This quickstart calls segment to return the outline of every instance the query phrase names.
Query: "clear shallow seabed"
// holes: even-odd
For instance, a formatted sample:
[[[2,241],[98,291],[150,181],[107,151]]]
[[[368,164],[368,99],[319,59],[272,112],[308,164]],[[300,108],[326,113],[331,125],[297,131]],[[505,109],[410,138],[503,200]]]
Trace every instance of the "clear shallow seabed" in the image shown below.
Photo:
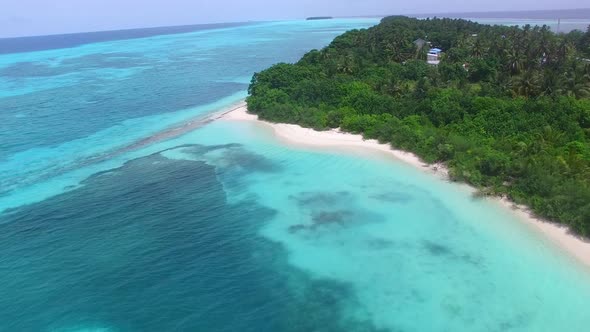
[[[309,150],[282,145],[265,126],[248,123],[203,120],[210,114],[243,98],[251,73],[279,61],[294,61],[310,48],[321,47],[346,29],[374,25],[378,20],[336,20],[253,24],[179,34],[89,44],[73,48],[1,55],[0,65],[0,331],[486,331],[584,331],[590,324],[590,279],[588,271],[514,218],[512,214],[488,202],[473,200],[466,190],[387,158],[358,151],[331,151]]]

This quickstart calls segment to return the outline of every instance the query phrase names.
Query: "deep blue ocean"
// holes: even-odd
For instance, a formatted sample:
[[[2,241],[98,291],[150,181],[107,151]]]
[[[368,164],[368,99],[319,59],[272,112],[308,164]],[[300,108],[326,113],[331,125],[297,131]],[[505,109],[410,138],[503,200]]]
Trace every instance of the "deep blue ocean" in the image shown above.
[[[244,99],[252,74],[278,62],[294,62],[309,50],[327,45],[334,37],[350,29],[371,27],[378,19],[341,19],[321,21],[297,21],[182,27],[0,40],[0,331],[105,331],[122,332],[151,331],[326,331],[582,331],[590,325],[590,272],[523,223],[512,212],[486,201],[474,200],[468,191],[385,156],[370,155],[362,151],[321,150],[285,144],[266,126],[247,122],[217,120],[217,114]]]

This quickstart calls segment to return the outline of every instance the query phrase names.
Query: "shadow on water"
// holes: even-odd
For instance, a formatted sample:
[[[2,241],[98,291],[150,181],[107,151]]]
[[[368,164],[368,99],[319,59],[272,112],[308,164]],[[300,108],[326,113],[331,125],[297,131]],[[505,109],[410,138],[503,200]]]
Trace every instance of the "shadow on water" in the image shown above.
[[[348,318],[342,313],[355,305],[354,295],[348,286],[334,281],[313,279],[290,266],[284,248],[257,235],[258,230],[272,219],[276,212],[259,204],[253,199],[246,199],[234,204],[228,202],[215,167],[201,161],[167,159],[159,153],[128,162],[124,166],[92,176],[79,188],[36,204],[22,207],[0,217],[0,294],[0,314],[3,331],[68,331],[99,327],[114,331],[378,331],[368,322]],[[242,166],[253,172],[275,169],[270,161],[251,156],[244,150],[227,153],[232,161],[243,160]],[[211,149],[232,150],[238,146],[192,147],[195,153],[205,153]]]
[[[352,193],[344,191],[340,192],[321,192],[302,192],[296,195],[290,196],[290,199],[296,202],[302,212],[311,216],[311,223],[291,225],[288,230],[291,233],[298,233],[304,231],[312,232],[321,231],[335,231],[342,229],[358,226],[368,223],[381,222],[385,220],[384,216],[361,207],[356,203],[356,198]]]
[[[456,249],[452,248],[446,244],[434,242],[429,240],[423,240],[421,244],[422,248],[430,255],[442,258],[454,260],[476,267],[481,267],[483,264],[483,259],[481,256],[470,253],[461,253],[456,251]]]

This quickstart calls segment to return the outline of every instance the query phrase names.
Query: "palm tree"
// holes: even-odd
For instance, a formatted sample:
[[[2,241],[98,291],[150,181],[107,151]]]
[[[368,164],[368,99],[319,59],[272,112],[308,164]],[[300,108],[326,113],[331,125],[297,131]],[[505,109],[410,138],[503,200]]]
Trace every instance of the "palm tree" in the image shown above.
[[[546,125],[538,132],[534,134],[534,138],[531,143],[529,147],[533,154],[546,154],[549,147],[553,146],[557,146],[561,144],[563,140],[565,135],[560,131],[555,129],[549,125]]]
[[[552,49],[551,51],[552,41],[552,35],[550,31],[548,26],[544,25],[540,31],[540,37],[538,46],[537,53],[541,58],[543,64],[549,62],[551,57]]]
[[[586,74],[584,68],[579,65],[577,61],[572,61],[568,68],[564,74],[564,78],[562,88],[558,91],[569,96],[572,96],[576,98],[582,98],[590,96],[590,75]]]
[[[471,51],[473,57],[478,58],[482,57],[484,51],[483,46],[480,39],[478,38],[477,38],[473,46]]]
[[[330,48],[326,47],[320,51],[321,53],[321,58],[324,60],[329,60],[331,57],[332,53]]]
[[[561,82],[560,77],[554,70],[547,69],[549,70],[545,70],[541,84],[540,90],[542,95],[549,96],[553,96],[559,91]]]
[[[512,48],[508,49],[505,50],[505,54],[507,61],[508,68],[513,75],[519,74],[522,70],[524,66],[525,59],[522,53],[519,52],[517,48],[513,46]]]
[[[416,49],[415,59],[420,60],[426,61],[428,52],[428,48],[425,44],[424,46],[417,48]]]
[[[381,87],[381,91],[392,96],[397,96],[401,95],[402,91],[403,90],[401,85],[395,77],[396,76],[390,76],[389,78],[385,80],[384,84]]]
[[[337,67],[339,72],[346,74],[352,74],[354,71],[356,66],[355,65],[355,60],[353,55],[349,54],[344,57],[339,62]]]
[[[375,54],[377,49],[377,41],[374,35],[372,34],[368,37],[368,41],[367,42],[369,46],[369,49],[370,53]]]
[[[389,62],[395,62],[398,57],[398,50],[394,42],[389,41],[389,42],[386,43],[385,48],[386,53],[386,57]]]
[[[559,64],[563,64],[569,60],[570,60],[572,54],[574,49],[573,45],[569,42],[567,40],[563,39],[559,45],[557,49],[557,51],[555,55],[556,63]]]
[[[537,74],[533,70],[528,70],[521,75],[514,77],[512,81],[512,90],[514,94],[518,96],[531,97],[538,95],[540,89],[539,78]]]

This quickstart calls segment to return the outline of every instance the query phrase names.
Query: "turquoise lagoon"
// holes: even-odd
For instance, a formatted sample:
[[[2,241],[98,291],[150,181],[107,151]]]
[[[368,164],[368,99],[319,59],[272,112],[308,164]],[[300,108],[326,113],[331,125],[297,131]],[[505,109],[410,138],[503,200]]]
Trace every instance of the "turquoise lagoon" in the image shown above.
[[[264,125],[245,122],[210,121],[215,113],[244,98],[251,74],[279,61],[295,61],[308,49],[320,47],[345,30],[372,26],[374,19],[256,23],[214,28],[198,27],[191,32],[90,43],[73,47],[0,55],[0,273],[0,331],[569,331],[585,331],[589,325],[590,272],[496,204],[473,199],[469,191],[385,156],[360,150],[322,150],[285,145]]]

